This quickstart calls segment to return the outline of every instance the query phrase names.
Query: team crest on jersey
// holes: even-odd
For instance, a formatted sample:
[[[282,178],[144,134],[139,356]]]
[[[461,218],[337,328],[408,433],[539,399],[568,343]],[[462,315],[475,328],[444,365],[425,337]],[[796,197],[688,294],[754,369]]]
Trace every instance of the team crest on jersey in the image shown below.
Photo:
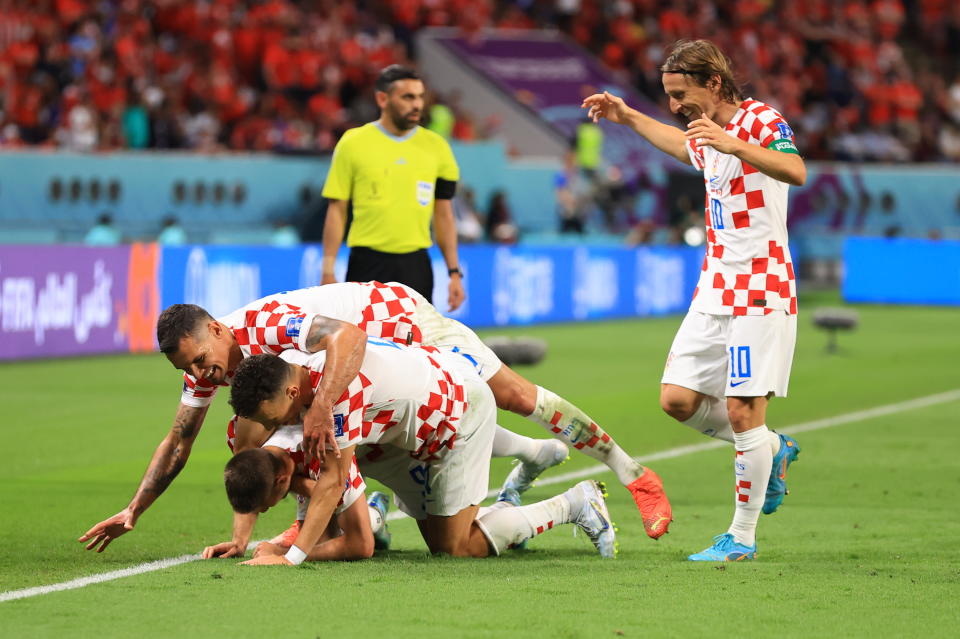
[[[792,130],[787,124],[783,122],[777,123],[777,127],[781,135],[786,138],[791,138],[794,136],[794,132]]]
[[[334,414],[334,433],[336,437],[341,437],[344,433],[344,428],[345,416],[341,414]]]
[[[303,320],[303,317],[293,317],[288,320],[286,326],[285,330],[287,337],[298,338]]]

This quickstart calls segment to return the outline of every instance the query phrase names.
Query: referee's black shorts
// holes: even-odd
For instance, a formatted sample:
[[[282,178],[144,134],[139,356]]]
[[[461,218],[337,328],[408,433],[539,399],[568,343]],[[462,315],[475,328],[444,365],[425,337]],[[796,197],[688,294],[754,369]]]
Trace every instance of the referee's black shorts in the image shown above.
[[[398,254],[381,252],[365,247],[351,247],[348,262],[346,281],[355,282],[364,282],[374,280],[382,282],[395,281],[411,287],[432,302],[433,280],[432,264],[426,249],[422,249],[409,253]]]

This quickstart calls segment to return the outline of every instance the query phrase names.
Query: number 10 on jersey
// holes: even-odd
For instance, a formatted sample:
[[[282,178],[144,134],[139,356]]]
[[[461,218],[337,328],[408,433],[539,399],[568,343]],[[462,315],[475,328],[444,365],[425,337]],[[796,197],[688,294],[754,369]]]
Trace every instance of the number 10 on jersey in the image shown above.
[[[716,198],[711,198],[711,213],[712,227],[715,229],[724,229],[722,210],[722,203]]]

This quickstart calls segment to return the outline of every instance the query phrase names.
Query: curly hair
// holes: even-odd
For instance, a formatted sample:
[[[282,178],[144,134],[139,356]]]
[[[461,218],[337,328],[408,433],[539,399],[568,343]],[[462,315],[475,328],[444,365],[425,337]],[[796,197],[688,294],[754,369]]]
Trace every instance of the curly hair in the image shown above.
[[[250,418],[254,415],[262,402],[275,396],[281,389],[289,373],[289,364],[279,357],[267,354],[260,354],[244,359],[237,367],[231,386],[231,396],[229,402],[238,416]]]
[[[258,511],[265,505],[277,475],[282,467],[280,460],[262,448],[244,450],[229,460],[224,469],[224,481],[228,499],[234,511],[243,514]]]
[[[660,69],[661,73],[677,73],[690,77],[698,87],[713,88],[716,75],[720,78],[719,95],[723,101],[735,103],[743,99],[743,95],[735,80],[730,60],[716,45],[707,40],[681,40],[676,42]]]
[[[163,311],[158,318],[157,327],[157,339],[161,352],[165,354],[176,353],[179,349],[179,344],[182,337],[195,334],[200,324],[215,320],[203,307],[192,304],[174,304]]]

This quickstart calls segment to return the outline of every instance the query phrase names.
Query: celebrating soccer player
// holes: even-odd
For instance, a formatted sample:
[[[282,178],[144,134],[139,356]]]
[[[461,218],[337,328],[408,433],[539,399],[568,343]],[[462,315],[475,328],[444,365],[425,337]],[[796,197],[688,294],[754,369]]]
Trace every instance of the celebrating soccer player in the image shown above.
[[[596,123],[601,117],[630,128],[660,150],[703,172],[707,193],[705,215],[707,234],[706,255],[693,301],[671,347],[662,380],[660,400],[663,410],[675,419],[707,435],[735,444],[736,508],[729,530],[715,538],[712,547],[688,557],[699,562],[756,558],[755,532],[760,512],[773,513],[786,494],[785,471],[800,451],[795,439],[768,430],[765,417],[769,397],[786,395],[795,342],[797,305],[795,275],[788,246],[786,217],[788,185],[804,185],[807,173],[789,125],[773,107],[741,95],[727,57],[709,40],[679,41],[660,68],[671,111],[687,124],[685,131],[654,120],[627,106],[622,99],[607,92],[587,97],[582,104]]]

